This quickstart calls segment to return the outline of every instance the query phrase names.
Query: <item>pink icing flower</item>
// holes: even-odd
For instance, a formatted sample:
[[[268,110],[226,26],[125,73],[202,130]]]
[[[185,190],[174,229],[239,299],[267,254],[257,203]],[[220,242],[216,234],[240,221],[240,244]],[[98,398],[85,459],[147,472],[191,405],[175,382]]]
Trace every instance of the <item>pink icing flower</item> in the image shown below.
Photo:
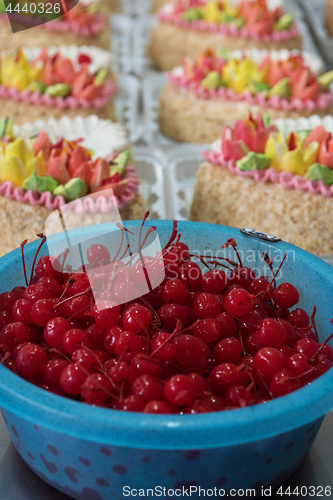
[[[333,139],[330,133],[330,137],[325,141],[324,141],[320,144],[318,158],[318,162],[322,165],[326,166],[332,169],[333,169]]]
[[[255,120],[250,113],[248,120],[238,121],[233,130],[231,127],[227,127],[223,130],[222,141],[222,153],[226,160],[233,160],[237,161],[246,155],[248,151],[252,151],[256,153],[264,153],[269,134],[273,131],[277,131],[274,125],[265,126],[264,120],[262,116],[260,116]]]

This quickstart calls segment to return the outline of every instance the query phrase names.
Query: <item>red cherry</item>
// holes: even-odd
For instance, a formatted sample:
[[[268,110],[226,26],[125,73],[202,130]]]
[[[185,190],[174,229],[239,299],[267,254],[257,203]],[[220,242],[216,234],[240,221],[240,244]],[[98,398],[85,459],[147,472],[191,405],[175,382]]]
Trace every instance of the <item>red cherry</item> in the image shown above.
[[[306,338],[297,341],[293,348],[293,354],[297,354],[300,353],[307,357],[307,359],[311,359],[312,358],[318,353],[319,347],[318,343],[314,340]]]
[[[235,336],[238,332],[238,327],[236,322],[230,314],[226,312],[222,312],[221,314],[217,315],[215,319],[219,324],[220,325],[221,337],[224,338]]]
[[[287,334],[285,329],[282,324],[278,321],[272,318],[267,318],[262,321],[260,328],[257,333],[259,342],[265,346],[269,346],[273,347],[280,346],[285,342],[287,338]]]
[[[4,292],[0,294],[0,311],[6,311],[10,313],[12,312],[12,308],[15,302],[17,301],[18,297],[15,293],[11,292]]]
[[[81,387],[81,396],[88,402],[92,404],[103,402],[110,398],[112,394],[112,386],[108,378],[104,374],[100,373],[93,373],[88,376],[83,383]]]
[[[143,413],[159,414],[169,414],[174,413],[173,409],[171,405],[163,401],[149,401],[145,406],[143,410]]]
[[[212,293],[219,293],[223,291],[227,286],[228,282],[228,278],[224,271],[220,270],[210,270],[205,273],[202,278],[202,284],[205,290],[206,291]]]
[[[148,329],[152,321],[153,316],[150,310],[146,307],[140,304],[136,304],[131,306],[125,311],[123,313],[122,317],[122,321],[124,328],[135,333],[140,333]]]
[[[15,347],[30,340],[30,335],[29,331],[26,326],[22,322],[18,321],[19,322],[14,322],[7,325],[3,327],[0,333],[0,341],[2,344],[4,349],[9,351],[13,351]]]
[[[103,245],[98,243],[94,244],[91,244],[87,251],[87,259],[90,265],[102,264],[106,264],[110,263],[110,253],[108,249]]]
[[[227,293],[223,304],[225,308],[228,313],[234,316],[241,316],[247,314],[252,310],[253,306],[253,297],[248,291],[244,289],[240,289],[236,288]]]
[[[246,386],[249,380],[248,374],[244,371],[239,371],[237,366],[232,363],[224,363],[218,365],[211,371],[210,375],[210,379],[212,386],[213,390],[219,395],[224,395],[228,388],[237,385]]]
[[[52,277],[48,276],[44,276],[44,277],[38,279],[36,285],[40,286],[43,288],[48,290],[52,298],[53,297],[59,297],[60,295],[60,286],[56,279]]]
[[[207,343],[212,343],[217,341],[220,337],[221,331],[220,327],[220,323],[216,319],[210,318],[205,319],[201,320],[196,323],[193,328],[193,332],[194,336],[199,338]]]
[[[254,364],[263,375],[268,377],[272,377],[276,373],[280,371],[284,368],[285,362],[285,357],[280,351],[273,347],[266,347],[259,349],[254,356]]]
[[[52,359],[48,360],[43,369],[43,377],[46,383],[56,387],[60,387],[60,376],[62,372],[66,367],[70,365],[70,363],[64,359]]]
[[[21,321],[25,324],[27,324],[31,323],[31,312],[32,304],[29,300],[23,299],[18,299],[13,305],[12,312],[12,316],[14,321]]]
[[[281,283],[276,290],[273,291],[272,296],[273,300],[278,307],[283,308],[290,308],[297,304],[299,300],[299,294],[295,286],[289,283]]]
[[[185,301],[188,293],[187,287],[185,285],[181,280],[177,279],[168,279],[164,285],[162,291],[162,299],[166,302],[170,302],[174,303],[181,304]]]
[[[299,308],[298,308],[294,310],[288,315],[287,320],[293,327],[298,328],[304,328],[308,327],[310,323],[310,319],[307,313],[303,309]]]
[[[35,274],[37,278],[40,278],[46,276],[53,277],[59,283],[61,283],[62,279],[62,273],[61,273],[54,269],[53,264],[54,259],[49,256],[45,256],[40,258],[35,268]]]
[[[186,320],[186,312],[184,308],[179,304],[165,304],[158,309],[158,315],[161,320],[163,324],[168,330],[173,331],[176,326],[178,320],[184,323]]]
[[[174,405],[179,406],[183,406],[187,404],[195,398],[196,392],[196,387],[194,381],[189,377],[185,375],[175,375],[170,378],[167,382],[164,388],[164,395],[168,402]]]
[[[148,374],[144,374],[136,378],[131,387],[131,393],[140,396],[146,403],[153,400],[162,401],[164,398],[164,386],[162,382],[156,378]]]
[[[143,344],[141,339],[138,335],[131,331],[123,330],[115,339],[114,346],[114,350],[117,356],[122,356],[122,359],[127,362],[130,362],[134,355],[142,352]]]
[[[99,310],[95,303],[91,309],[91,315],[95,320],[96,325],[101,328],[108,328],[114,325],[119,317],[121,310],[120,306],[115,304],[111,307],[105,309]]]
[[[240,360],[243,352],[242,347],[239,341],[232,337],[227,338],[223,338],[215,345],[214,349],[214,353],[216,358],[219,363],[238,363]]]
[[[36,301],[33,305],[31,309],[31,316],[32,322],[39,326],[45,327],[48,321],[53,318],[57,316],[57,309],[53,310],[57,300],[56,298],[52,298],[48,299],[43,299]]]
[[[70,354],[73,354],[77,347],[81,345],[88,347],[90,347],[89,337],[87,335],[83,330],[79,329],[70,329],[62,335],[61,344],[65,351]]]
[[[17,367],[25,377],[32,377],[36,375],[42,371],[47,361],[47,357],[46,353],[44,349],[38,345],[31,343],[27,343],[18,351],[15,363]]]
[[[284,369],[276,373],[272,378],[270,385],[270,390],[274,398],[288,394],[300,388],[301,384],[300,380],[296,378],[294,373],[288,370]]]
[[[220,313],[221,309],[221,305],[220,301],[216,297],[216,296],[210,293],[206,292],[205,293],[201,293],[195,298],[194,303],[194,311],[197,316],[202,319],[209,318],[214,318]]]
[[[79,364],[73,363],[64,368],[60,376],[59,382],[61,387],[64,392],[70,395],[79,395],[80,393],[83,382],[86,380],[87,376],[86,372]]]

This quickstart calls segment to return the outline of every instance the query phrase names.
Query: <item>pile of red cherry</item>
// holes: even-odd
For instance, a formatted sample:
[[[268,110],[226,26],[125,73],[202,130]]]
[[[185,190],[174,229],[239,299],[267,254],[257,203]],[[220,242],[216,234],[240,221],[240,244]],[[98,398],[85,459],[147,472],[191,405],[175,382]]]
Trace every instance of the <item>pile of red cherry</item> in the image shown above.
[[[298,308],[290,311],[299,301],[299,291],[290,283],[276,284],[276,275],[266,254],[265,259],[272,269],[272,277],[256,277],[253,270],[242,265],[234,240],[230,239],[222,248],[233,246],[237,262],[220,257],[191,256],[188,246],[180,241],[175,222],[168,245],[157,256],[143,258],[147,268],[162,260],[165,272],[164,281],[148,293],[129,303],[98,310],[95,303],[87,274],[87,268],[112,262],[108,249],[100,244],[91,245],[87,253],[87,264],[75,271],[65,266],[65,254],[61,268],[60,258],[42,257],[37,261],[38,253],[46,238],[40,244],[28,282],[24,260],[24,242],[21,246],[27,287],[19,286],[0,295],[0,361],[15,373],[45,390],[86,403],[119,410],[153,413],[197,413],[234,409],[264,402],[289,393],[311,382],[333,366],[333,349],[326,343],[319,343],[314,319],[315,307],[311,319],[305,310]],[[127,270],[134,275],[136,263]]]

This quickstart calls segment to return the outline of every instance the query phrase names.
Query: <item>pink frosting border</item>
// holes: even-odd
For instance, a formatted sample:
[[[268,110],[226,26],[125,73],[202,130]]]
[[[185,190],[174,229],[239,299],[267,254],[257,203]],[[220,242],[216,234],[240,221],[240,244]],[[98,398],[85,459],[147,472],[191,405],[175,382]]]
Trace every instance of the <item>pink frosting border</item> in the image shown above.
[[[157,14],[158,21],[174,24],[182,28],[202,32],[214,33],[226,36],[248,38],[246,39],[258,40],[266,42],[279,42],[291,39],[299,35],[299,29],[295,23],[290,30],[275,31],[269,34],[261,35],[253,32],[245,27],[239,29],[234,26],[223,24],[217,25],[214,23],[209,23],[202,20],[194,21],[192,22],[182,19],[178,13],[173,12],[171,13],[160,10]]]
[[[96,14],[93,19],[93,20],[89,26],[82,26],[75,20],[70,21],[64,20],[60,21],[56,20],[51,21],[42,25],[45,30],[50,31],[61,32],[72,31],[76,34],[83,37],[92,35],[95,36],[99,34],[103,30],[104,26],[104,18],[103,14]]]
[[[32,19],[30,19],[30,27],[35,27],[48,31],[57,32],[73,32],[77,35],[84,37],[91,36],[96,36],[103,30],[105,22],[103,14],[100,13],[95,15],[90,25],[88,26],[82,26],[75,20],[68,21],[66,20],[53,20],[48,22],[44,24],[37,24],[33,26],[31,24]],[[5,20],[9,23],[8,14],[0,14],[0,20]],[[22,18],[22,23],[27,22],[27,18]]]
[[[11,98],[17,101],[21,101],[28,104],[37,105],[44,105],[50,107],[55,107],[59,109],[63,109],[67,108],[71,109],[84,108],[93,108],[98,109],[104,107],[114,95],[117,89],[116,85],[111,80],[107,79],[104,83],[102,93],[100,97],[91,100],[69,96],[65,98],[59,97],[52,98],[52,97],[46,94],[41,94],[37,91],[31,93],[25,90],[21,91],[13,87],[9,88],[3,85],[0,85],[0,98]]]
[[[38,207],[44,206],[48,210],[53,211],[67,204],[62,196],[54,196],[49,192],[39,193],[33,190],[25,191],[21,188],[13,186],[10,180],[0,184],[0,195],[12,200]],[[72,203],[73,211],[78,214],[102,212],[106,213],[114,209],[113,199],[102,195],[96,197],[88,196],[83,199],[79,198]],[[126,166],[125,173],[123,179],[128,181],[125,189],[121,196],[115,196],[118,210],[132,202],[139,188],[139,179],[134,166]]]
[[[255,170],[251,171],[241,171],[237,166],[234,160],[226,161],[222,153],[220,153],[210,150],[203,151],[203,158],[207,161],[216,165],[227,168],[232,174],[236,174],[243,178],[252,178],[256,181],[262,183],[272,182],[281,184],[284,189],[294,189],[300,191],[307,191],[313,194],[320,194],[326,197],[333,197],[333,186],[327,186],[321,181],[313,181],[298,175],[295,175],[289,172],[279,172],[271,167],[262,171]]]
[[[333,94],[330,92],[321,93],[316,101],[312,100],[303,101],[295,97],[289,101],[279,96],[265,97],[264,93],[260,92],[254,96],[249,92],[244,92],[240,94],[235,93],[233,89],[222,87],[218,89],[205,90],[200,84],[200,82],[192,81],[185,75],[178,76],[171,72],[167,72],[166,75],[169,81],[174,85],[184,88],[190,92],[194,93],[198,97],[204,99],[220,99],[238,102],[244,102],[250,105],[257,105],[266,108],[282,109],[286,111],[290,111],[294,110],[301,111],[305,110],[312,111],[319,109],[323,110],[329,108],[333,103]]]

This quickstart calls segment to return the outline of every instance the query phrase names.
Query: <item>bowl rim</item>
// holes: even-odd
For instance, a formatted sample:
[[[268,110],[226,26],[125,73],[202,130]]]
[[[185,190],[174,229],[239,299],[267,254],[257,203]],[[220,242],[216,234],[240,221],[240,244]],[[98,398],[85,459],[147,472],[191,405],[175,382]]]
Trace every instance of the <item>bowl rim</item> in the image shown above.
[[[117,446],[152,449],[198,449],[213,448],[243,444],[275,436],[306,425],[318,419],[333,408],[333,370],[328,371],[312,384],[298,390],[291,394],[267,403],[234,410],[193,415],[155,415],[100,408],[78,402],[52,394],[31,384],[0,365],[0,407],[4,410],[51,431],[63,433],[76,438]],[[333,268],[317,257],[299,248],[284,242],[278,242],[273,245],[283,247],[284,251],[296,251],[305,263],[331,279],[333,286]],[[225,226],[181,220],[178,224],[179,229],[191,226],[199,228],[203,226],[214,232],[228,233],[231,237],[242,237],[239,229]],[[0,258],[0,271],[14,263],[21,254],[19,248]],[[147,226],[172,227],[172,221],[168,220],[159,221],[147,220]],[[38,240],[27,245],[24,250],[27,255],[32,254],[39,244]],[[140,225],[141,221],[123,221],[124,225]]]

